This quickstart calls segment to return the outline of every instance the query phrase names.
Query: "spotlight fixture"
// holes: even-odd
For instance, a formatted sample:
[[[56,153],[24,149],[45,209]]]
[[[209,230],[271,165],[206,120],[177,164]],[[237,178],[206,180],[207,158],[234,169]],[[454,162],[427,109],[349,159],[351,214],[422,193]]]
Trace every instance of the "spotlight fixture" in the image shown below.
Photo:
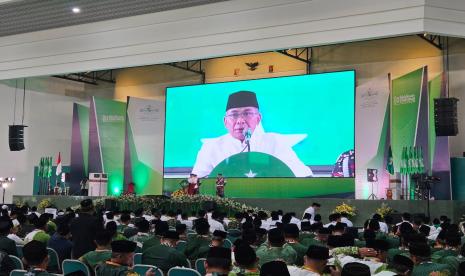
[[[78,7],[73,7],[72,10],[72,12],[76,14],[81,12],[81,9]]]

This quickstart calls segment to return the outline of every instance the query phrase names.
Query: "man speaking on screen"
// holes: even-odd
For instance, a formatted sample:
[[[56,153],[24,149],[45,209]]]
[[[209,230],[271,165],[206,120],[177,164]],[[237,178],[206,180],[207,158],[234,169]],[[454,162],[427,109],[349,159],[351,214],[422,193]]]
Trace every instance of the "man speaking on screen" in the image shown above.
[[[203,144],[198,154],[192,173],[197,174],[199,178],[208,176],[217,165],[230,156],[243,152],[259,152],[271,155],[277,158],[287,165],[296,177],[308,177],[313,175],[311,169],[302,162],[293,150],[292,147],[307,137],[304,135],[287,135],[275,133],[269,133],[265,132],[261,123],[262,117],[255,92],[245,91],[240,91],[229,95],[224,118],[224,124],[229,133],[216,138],[202,139]]]

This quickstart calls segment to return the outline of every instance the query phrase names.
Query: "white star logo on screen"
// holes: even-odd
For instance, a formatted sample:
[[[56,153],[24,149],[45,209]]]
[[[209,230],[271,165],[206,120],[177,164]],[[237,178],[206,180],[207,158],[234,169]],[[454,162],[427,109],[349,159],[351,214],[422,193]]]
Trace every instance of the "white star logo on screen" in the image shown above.
[[[251,168],[248,173],[244,174],[246,177],[251,178],[255,177],[257,174],[257,173],[252,172]]]

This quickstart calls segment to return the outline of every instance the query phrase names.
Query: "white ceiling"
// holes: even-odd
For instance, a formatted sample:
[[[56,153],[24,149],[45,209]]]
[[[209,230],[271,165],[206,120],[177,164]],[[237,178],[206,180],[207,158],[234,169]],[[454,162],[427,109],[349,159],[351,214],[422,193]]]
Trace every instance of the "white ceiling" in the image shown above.
[[[88,23],[132,16],[157,12],[184,8],[225,1],[228,0],[70,0],[0,0],[0,37],[4,36],[24,33]],[[82,13],[74,14],[70,10],[74,7],[79,7]]]

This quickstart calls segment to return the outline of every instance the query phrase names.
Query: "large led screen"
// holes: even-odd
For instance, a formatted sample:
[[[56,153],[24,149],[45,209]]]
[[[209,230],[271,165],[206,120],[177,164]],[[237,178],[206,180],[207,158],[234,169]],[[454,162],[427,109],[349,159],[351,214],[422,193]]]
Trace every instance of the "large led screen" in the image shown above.
[[[355,71],[344,71],[305,75],[175,87],[167,88],[166,95],[165,147],[164,156],[164,178],[183,178],[195,173],[199,178],[215,177],[219,174],[228,177],[354,177],[355,167],[354,138],[354,111]]]

